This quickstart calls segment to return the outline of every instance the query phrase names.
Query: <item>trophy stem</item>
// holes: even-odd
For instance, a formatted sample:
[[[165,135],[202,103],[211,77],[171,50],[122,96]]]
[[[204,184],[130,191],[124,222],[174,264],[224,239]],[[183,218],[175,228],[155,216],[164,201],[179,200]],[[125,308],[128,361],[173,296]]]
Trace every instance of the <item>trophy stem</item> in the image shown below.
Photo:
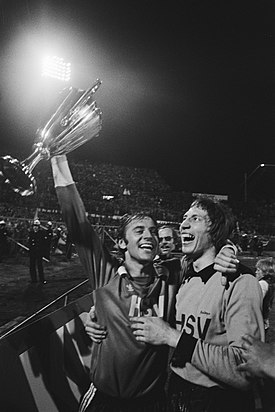
[[[45,155],[44,155],[40,146],[38,146],[32,154],[20,163],[22,164],[23,170],[27,169],[29,173],[31,173],[38,163],[44,158],[45,158]]]

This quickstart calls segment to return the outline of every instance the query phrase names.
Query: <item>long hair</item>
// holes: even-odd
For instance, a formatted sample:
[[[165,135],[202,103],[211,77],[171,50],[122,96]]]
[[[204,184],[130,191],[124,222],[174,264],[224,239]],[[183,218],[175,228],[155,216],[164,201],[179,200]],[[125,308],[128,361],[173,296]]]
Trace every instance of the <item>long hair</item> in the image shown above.
[[[218,201],[211,199],[207,197],[202,196],[195,199],[191,206],[192,207],[198,207],[207,212],[208,216],[210,220],[210,227],[209,231],[211,239],[215,248],[217,253],[226,243],[227,239],[230,238],[235,227],[235,218],[231,210],[224,204]]]

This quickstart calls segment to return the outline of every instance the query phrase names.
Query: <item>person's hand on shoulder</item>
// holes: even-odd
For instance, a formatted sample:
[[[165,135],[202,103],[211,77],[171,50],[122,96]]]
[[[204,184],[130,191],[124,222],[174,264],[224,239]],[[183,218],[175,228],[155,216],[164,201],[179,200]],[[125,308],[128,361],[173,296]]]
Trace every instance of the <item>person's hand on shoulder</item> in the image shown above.
[[[216,257],[214,261],[214,269],[222,274],[221,282],[223,286],[226,286],[229,280],[230,280],[230,276],[235,275],[238,269],[239,264],[239,260],[237,258],[237,248],[232,242],[228,241],[228,244],[224,245],[219,252]]]

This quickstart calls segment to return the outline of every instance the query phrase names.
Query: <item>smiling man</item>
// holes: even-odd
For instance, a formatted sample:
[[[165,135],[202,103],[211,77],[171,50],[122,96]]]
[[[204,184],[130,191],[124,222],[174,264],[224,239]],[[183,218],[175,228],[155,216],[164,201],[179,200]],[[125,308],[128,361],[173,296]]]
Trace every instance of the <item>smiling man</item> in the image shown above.
[[[123,257],[120,261],[110,254],[90,224],[83,204],[73,179],[65,156],[58,156],[52,159],[52,169],[57,195],[70,236],[76,247],[87,275],[90,279],[93,290],[92,297],[95,306],[90,315],[92,319],[94,311],[99,324],[105,327],[99,331],[104,335],[108,330],[107,338],[99,345],[93,345],[90,373],[91,385],[81,402],[79,411],[130,412],[165,412],[165,399],[164,388],[167,372],[168,347],[148,345],[137,341],[132,333],[130,317],[137,316],[153,316],[160,317],[168,321],[174,316],[175,295],[180,283],[179,272],[170,272],[158,262],[153,262],[159,246],[156,220],[146,213],[123,216],[120,223],[117,242]],[[89,320],[87,320],[86,330],[89,335]]]
[[[169,321],[169,312],[172,305],[166,305],[167,299],[175,294],[175,288],[179,280],[174,282],[174,290],[167,272],[164,268],[153,266],[153,260],[158,248],[157,228],[155,220],[146,214],[139,213],[135,215],[127,215],[123,217],[120,227],[118,245],[124,255],[123,263],[119,266],[115,275],[104,287],[96,289],[93,293],[96,314],[98,322],[108,330],[108,339],[103,340],[101,345],[93,345],[92,360],[90,374],[93,387],[97,388],[97,393],[87,410],[86,405],[90,399],[89,392],[84,397],[81,410],[96,411],[103,407],[105,411],[165,411],[164,390],[164,384],[166,376],[167,355],[168,347],[163,346],[155,347],[137,342],[130,330],[130,316],[159,316]]]
[[[92,294],[94,305],[85,328],[88,334],[94,342],[102,341],[97,345],[93,345],[91,366],[90,370],[91,384],[81,401],[79,412],[166,412],[166,406],[164,389],[167,372],[168,352],[170,348],[166,345],[146,345],[135,338],[131,328],[131,317],[154,317],[175,324],[174,310],[176,293],[181,282],[182,272],[167,269],[163,263],[153,262],[159,246],[156,221],[146,213],[122,216],[118,233],[118,244],[123,258],[119,260],[110,254],[90,224],[82,201],[72,177],[65,155],[54,157],[51,161],[56,192],[70,236],[76,247],[86,273],[90,279],[93,290]],[[94,332],[94,314],[98,322]],[[225,272],[228,267],[228,261],[225,261]]]
[[[220,275],[214,268],[215,257],[230,235],[233,228],[233,215],[223,204],[204,198],[195,200],[184,215],[180,228],[182,250],[186,258],[187,272],[177,295],[176,312],[177,329],[173,328],[163,320],[154,318],[134,317],[132,326],[134,335],[138,341],[159,345],[168,345],[175,348],[171,363],[172,372],[169,387],[169,411],[178,412],[250,412],[254,411],[254,402],[251,382],[246,375],[237,370],[237,366],[243,362],[242,336],[248,333],[257,338],[264,339],[261,290],[256,280],[241,264],[238,271],[226,287],[221,286]]]

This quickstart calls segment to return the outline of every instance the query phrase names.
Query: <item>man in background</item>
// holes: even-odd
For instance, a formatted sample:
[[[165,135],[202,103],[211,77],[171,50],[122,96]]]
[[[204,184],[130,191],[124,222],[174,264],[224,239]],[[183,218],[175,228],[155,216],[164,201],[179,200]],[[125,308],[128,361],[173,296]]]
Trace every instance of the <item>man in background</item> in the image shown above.
[[[7,257],[9,253],[9,242],[8,240],[9,232],[6,226],[6,222],[3,220],[1,220],[0,223],[0,262],[1,262],[3,258]]]
[[[38,280],[37,275],[38,274],[40,284],[45,284],[46,282],[44,278],[43,258],[45,253],[45,243],[46,245],[45,236],[45,231],[41,227],[40,221],[37,219],[35,219],[29,232],[28,238],[29,258],[29,264],[31,283],[37,283]]]
[[[176,247],[177,239],[177,235],[175,229],[172,228],[167,225],[163,225],[158,229],[159,245],[159,256],[161,260],[164,260],[173,258],[173,251],[175,251]]]

